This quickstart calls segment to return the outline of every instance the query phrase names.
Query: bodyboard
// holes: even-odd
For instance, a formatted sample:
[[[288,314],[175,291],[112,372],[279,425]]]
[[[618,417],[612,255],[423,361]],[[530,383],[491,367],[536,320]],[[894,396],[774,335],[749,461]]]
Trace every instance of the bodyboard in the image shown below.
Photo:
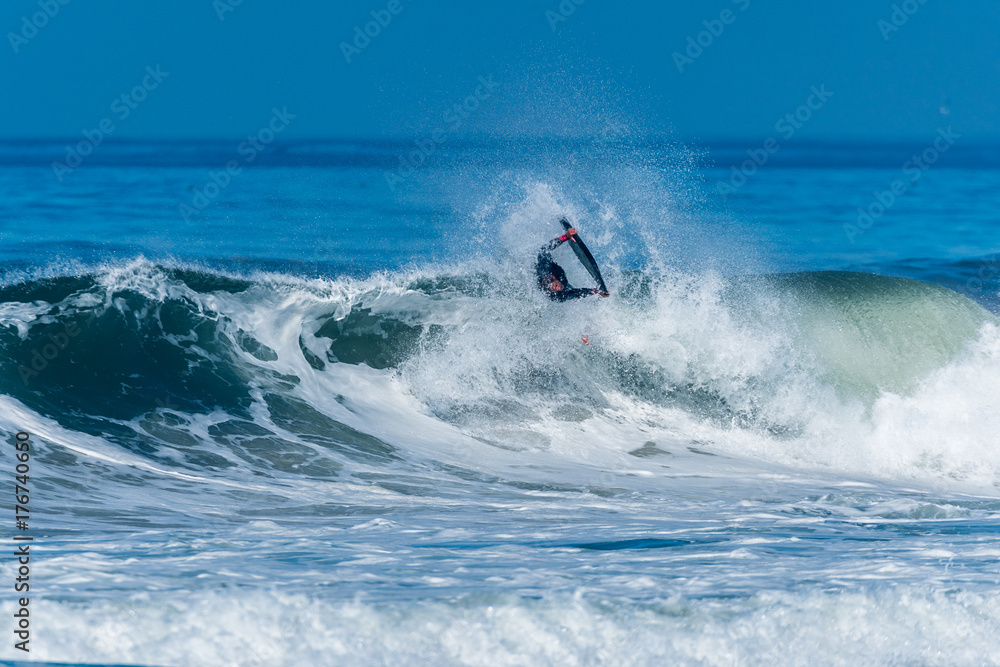
[[[592,254],[578,234],[569,237],[570,245],[580,262],[597,283],[599,289],[607,294],[608,291],[598,266]],[[565,230],[569,230],[573,226],[564,218],[560,220]]]

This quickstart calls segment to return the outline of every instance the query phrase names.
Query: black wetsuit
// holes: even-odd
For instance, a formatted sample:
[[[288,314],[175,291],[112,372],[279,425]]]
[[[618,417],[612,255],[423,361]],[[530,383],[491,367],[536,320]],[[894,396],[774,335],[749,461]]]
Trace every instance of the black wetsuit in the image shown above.
[[[598,292],[594,289],[572,288],[568,282],[564,269],[552,260],[551,251],[556,248],[564,242],[565,237],[557,237],[541,248],[536,261],[536,272],[540,289],[548,295],[550,299],[561,302],[591,295]],[[547,287],[552,277],[562,283],[563,289],[559,291],[549,291]]]

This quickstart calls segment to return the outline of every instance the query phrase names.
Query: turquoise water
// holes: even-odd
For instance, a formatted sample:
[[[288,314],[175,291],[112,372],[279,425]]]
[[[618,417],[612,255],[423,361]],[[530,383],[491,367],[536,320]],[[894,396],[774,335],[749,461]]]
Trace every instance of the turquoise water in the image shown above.
[[[782,149],[731,193],[718,190],[755,142],[705,148],[661,143],[601,142],[453,145],[388,186],[410,144],[341,142],[275,145],[214,191],[237,147],[225,143],[104,145],[60,182],[49,165],[65,151],[59,142],[0,146],[1,249],[0,418],[6,431],[33,433],[33,659],[77,663],[186,664],[996,664],[1000,653],[1000,547],[1000,341],[995,221],[1000,159],[994,147],[956,143],[860,235],[846,231],[926,146],[814,146]],[[573,220],[602,264],[613,298],[553,304],[532,290],[533,253],[558,231],[562,214]],[[587,275],[557,251],[575,285]],[[0,657],[21,657],[6,643]]]

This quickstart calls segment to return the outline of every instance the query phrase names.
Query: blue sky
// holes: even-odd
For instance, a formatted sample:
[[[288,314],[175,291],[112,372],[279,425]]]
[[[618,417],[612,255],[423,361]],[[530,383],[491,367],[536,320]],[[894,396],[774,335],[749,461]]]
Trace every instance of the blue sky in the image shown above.
[[[808,101],[812,87],[824,86],[833,95],[814,111],[797,138],[921,139],[946,124],[970,137],[1000,139],[1000,4],[992,0],[907,0],[844,0],[834,3],[781,0],[701,0],[690,2],[612,2],[560,0],[497,0],[473,3],[444,0],[291,0],[279,4],[250,0],[179,0],[157,3],[116,0],[6,0],[0,10],[0,85],[5,97],[0,113],[0,138],[72,137],[111,117],[117,138],[226,138],[243,136],[266,125],[276,107],[296,115],[282,138],[399,138],[428,133],[449,109],[475,95],[480,77],[492,77],[497,85],[463,133],[509,135],[591,134],[610,124],[624,124],[637,133],[703,141],[774,135],[776,122]],[[111,104],[143,84],[149,66],[166,73],[121,120]],[[356,31],[379,17],[384,23],[366,45],[345,56],[341,43],[353,43]]]

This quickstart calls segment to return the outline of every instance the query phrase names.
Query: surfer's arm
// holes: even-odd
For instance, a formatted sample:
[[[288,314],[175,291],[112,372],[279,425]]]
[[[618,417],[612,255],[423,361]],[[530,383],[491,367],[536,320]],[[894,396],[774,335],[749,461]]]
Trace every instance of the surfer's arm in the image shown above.
[[[551,251],[558,247],[568,239],[567,234],[552,240],[548,243],[540,248],[536,262],[536,271],[539,276],[548,275],[551,271],[552,260]]]
[[[563,243],[569,240],[569,236],[565,234],[555,238],[548,243],[540,249],[540,254],[546,254],[558,247]]]
[[[569,288],[554,293],[554,298],[559,301],[565,301],[572,300],[601,293],[598,290],[590,288]]]

